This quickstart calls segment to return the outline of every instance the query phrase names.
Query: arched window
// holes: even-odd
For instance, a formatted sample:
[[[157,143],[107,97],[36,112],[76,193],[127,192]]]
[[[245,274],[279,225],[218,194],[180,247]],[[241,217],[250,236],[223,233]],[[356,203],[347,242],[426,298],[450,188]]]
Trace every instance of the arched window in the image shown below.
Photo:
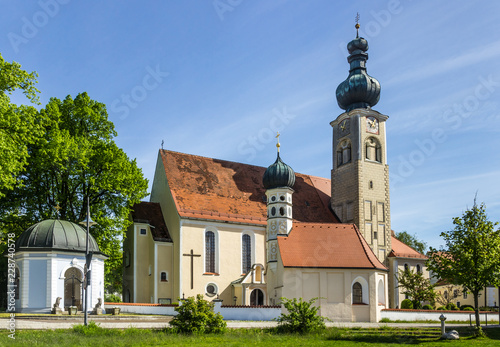
[[[355,282],[353,285],[352,290],[353,299],[352,300],[353,304],[359,304],[363,303],[363,295],[362,286],[359,282]]]
[[[216,253],[215,244],[215,236],[214,232],[210,231],[206,231],[205,236],[205,272],[211,273],[215,273],[215,251]]]
[[[381,163],[382,161],[382,155],[381,146],[377,139],[371,137],[366,140],[365,147],[365,158],[368,160],[375,161]]]
[[[350,162],[351,160],[351,145],[349,141],[345,140],[339,146],[337,150],[337,167]]]
[[[251,268],[252,263],[251,265],[252,259],[251,261],[252,244],[250,235],[246,234],[245,233],[242,237],[242,273],[246,274]]]
[[[167,272],[161,272],[160,277],[160,281],[163,282],[168,282],[168,276]]]
[[[420,264],[418,264],[417,263],[416,268],[417,273],[421,273],[422,272]]]
[[[447,299],[448,299],[448,291],[444,291],[444,298]]]
[[[405,273],[407,271],[409,271],[409,265],[408,264],[404,264],[404,269]]]

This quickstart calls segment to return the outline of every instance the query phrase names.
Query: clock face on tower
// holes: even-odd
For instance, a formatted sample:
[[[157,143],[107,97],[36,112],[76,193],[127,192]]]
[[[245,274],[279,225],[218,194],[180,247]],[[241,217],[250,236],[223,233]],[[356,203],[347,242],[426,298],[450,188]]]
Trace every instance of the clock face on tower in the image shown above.
[[[345,119],[338,124],[338,129],[340,136],[345,136],[343,135],[349,134],[350,130],[350,128],[349,119]]]
[[[378,120],[374,117],[370,116],[371,117],[366,117],[366,131],[370,133],[377,134],[379,133],[379,124]]]

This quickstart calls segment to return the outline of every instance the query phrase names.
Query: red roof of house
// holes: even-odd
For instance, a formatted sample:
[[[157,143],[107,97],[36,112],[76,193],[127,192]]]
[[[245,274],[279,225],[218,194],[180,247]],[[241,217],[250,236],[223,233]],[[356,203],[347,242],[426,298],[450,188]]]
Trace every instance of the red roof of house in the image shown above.
[[[428,258],[424,255],[418,252],[409,246],[405,244],[393,236],[391,236],[391,243],[392,249],[388,256],[389,257],[413,258],[423,259],[427,259]]]
[[[172,242],[169,232],[164,220],[160,204],[152,202],[141,202],[134,205],[132,209],[132,218],[134,222],[141,223],[147,223],[152,227],[151,232],[154,240],[159,241]]]
[[[170,189],[179,214],[183,218],[205,219],[263,225],[267,224],[267,215],[265,191],[262,180],[266,168],[262,167],[210,158],[164,150],[159,150]],[[330,180],[322,178],[296,173],[296,179],[293,198],[294,219],[301,222],[339,223],[329,208],[330,190]]]
[[[281,259],[285,267],[341,268],[356,268],[388,270],[377,258],[371,250],[369,246],[354,224],[326,223],[304,223],[294,222],[292,230],[287,237],[279,237],[278,242],[281,255]]]

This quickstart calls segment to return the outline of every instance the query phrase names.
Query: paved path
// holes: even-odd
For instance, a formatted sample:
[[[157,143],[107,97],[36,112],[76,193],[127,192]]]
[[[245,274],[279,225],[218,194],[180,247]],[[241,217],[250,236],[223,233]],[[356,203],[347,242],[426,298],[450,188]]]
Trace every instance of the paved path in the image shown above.
[[[98,317],[100,318],[89,317],[89,321],[96,321],[101,327],[108,328],[124,329],[132,327],[136,328],[159,329],[167,327],[172,317],[167,316],[163,317],[154,316],[110,317]],[[78,324],[83,324],[83,317],[74,318],[64,317],[16,317],[15,322],[16,326],[16,330],[31,329],[39,330],[50,329],[69,329]],[[355,327],[364,328],[376,328],[382,326],[401,327],[399,328],[434,327],[439,328],[441,323],[363,323],[341,322],[330,322],[325,325],[332,327],[344,327],[351,328]],[[277,323],[273,321],[227,321],[228,328],[259,328],[274,327]],[[0,329],[4,330],[7,329],[10,322],[8,318],[0,318]],[[447,328],[454,326],[468,326],[468,323],[464,324],[453,324],[447,325]]]

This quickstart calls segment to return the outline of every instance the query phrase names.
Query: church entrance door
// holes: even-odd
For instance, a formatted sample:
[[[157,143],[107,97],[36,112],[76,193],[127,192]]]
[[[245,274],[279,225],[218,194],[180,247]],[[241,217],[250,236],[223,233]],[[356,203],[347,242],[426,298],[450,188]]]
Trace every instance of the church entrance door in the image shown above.
[[[64,307],[66,311],[69,306],[76,306],[78,310],[82,310],[82,295],[81,286],[83,278],[83,274],[77,267],[72,267],[65,271],[64,290]]]
[[[263,292],[259,289],[255,289],[251,292],[250,299],[250,305],[253,306],[259,306],[264,305],[264,296]]]

